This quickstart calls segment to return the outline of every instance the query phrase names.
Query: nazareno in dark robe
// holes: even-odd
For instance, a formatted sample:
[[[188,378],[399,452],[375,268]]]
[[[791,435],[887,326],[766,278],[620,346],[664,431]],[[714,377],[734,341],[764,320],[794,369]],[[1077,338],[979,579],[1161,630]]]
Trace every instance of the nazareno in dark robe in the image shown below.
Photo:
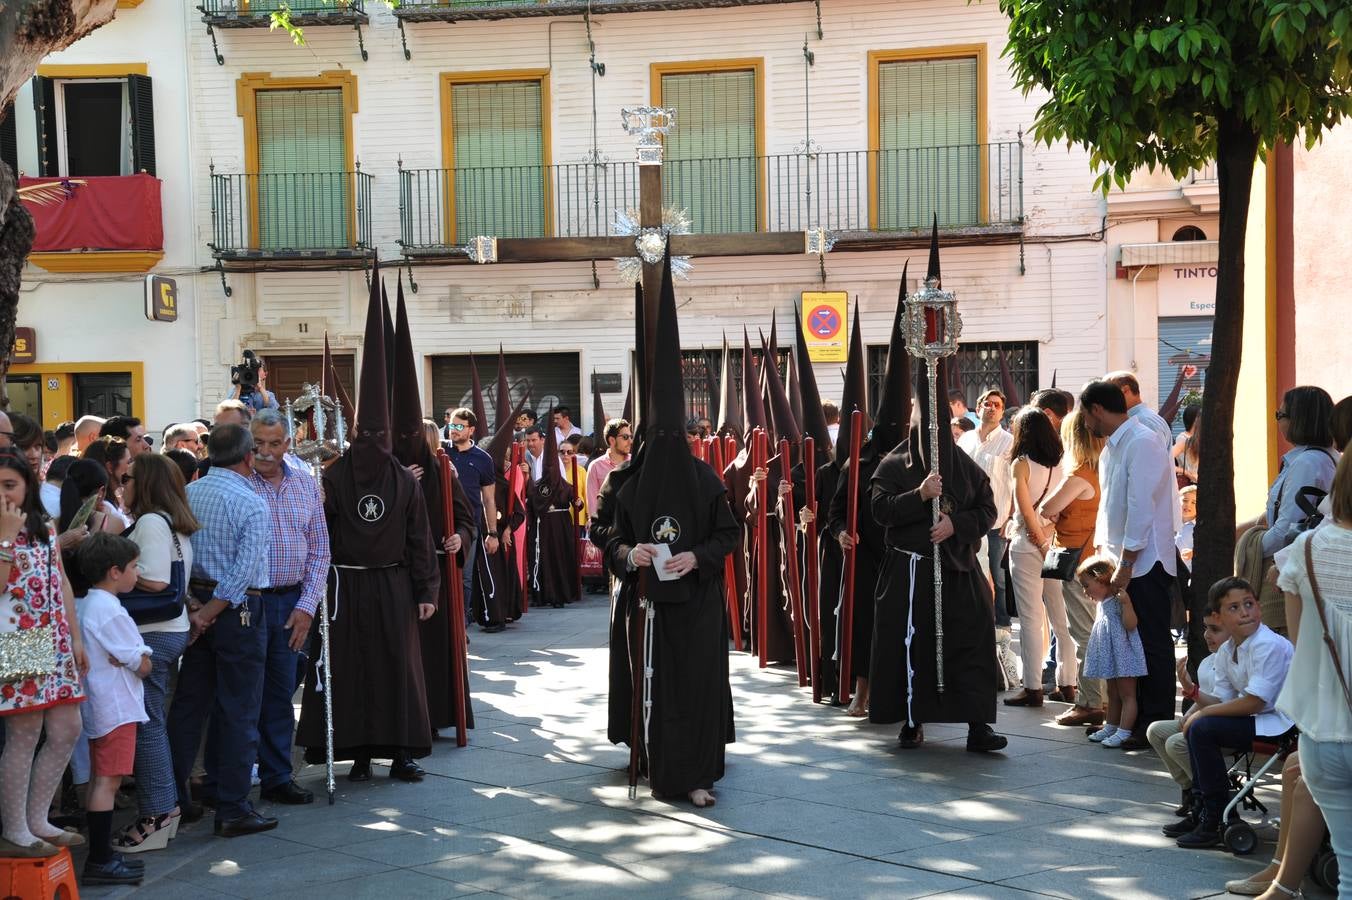
[[[725,560],[736,544],[738,527],[727,502],[723,482],[707,464],[695,461],[704,521],[684,525],[698,530],[693,551],[699,566],[677,582],[685,587],[684,601],[656,603],[649,665],[653,668],[652,707],[645,745],[643,723],[639,723],[641,760],[648,773],[653,791],[660,796],[683,796],[697,789],[710,789],[725,773],[725,745],[735,740],[728,657],[729,635],[724,586]],[[643,615],[638,603],[640,573],[628,570],[626,560],[633,545],[646,541],[646,536],[637,535],[628,504],[637,482],[612,471],[598,498],[589,537],[603,552],[608,570],[620,582],[612,610],[608,735],[613,744],[630,743],[634,668],[638,655],[634,617]]]
[[[371,453],[361,462],[364,478],[356,478],[353,449],[324,471],[324,503],[334,568],[329,580],[331,670],[322,682],[332,690],[335,759],[388,758],[403,752],[416,759],[429,755],[432,741],[421,652],[417,605],[439,602],[440,580],[424,496],[412,474],[390,456]],[[306,762],[323,763],[325,753],[324,705],[315,670],[321,654],[310,654],[296,743],[306,748]]]
[[[776,512],[777,489],[778,483],[776,457],[770,457],[766,482],[770,501],[767,513],[766,570],[767,574],[766,595],[767,599],[766,658],[768,662],[790,664],[795,661],[795,648],[787,594],[781,575],[781,530]],[[733,463],[734,470],[731,506],[735,519],[742,523],[743,566],[746,573],[746,590],[742,598],[742,618],[750,637],[746,645],[754,655],[760,655],[758,615],[759,557],[761,550],[755,539],[757,517],[750,484],[751,466],[748,453],[744,452]]]
[[[870,721],[877,723],[995,723],[997,683],[992,594],[975,558],[982,538],[997,519],[993,497],[986,474],[962,451],[948,454],[956,471],[942,471],[944,494],[952,504],[953,536],[941,544],[943,599],[945,692],[937,692],[935,613],[931,541],[931,504],[920,499],[919,488],[925,476],[924,470],[910,465],[906,442],[882,461],[871,482],[871,506],[876,520],[886,528],[887,552],[878,583],[870,687]]]
[[[854,555],[855,569],[852,615],[851,676],[855,678],[869,678],[870,660],[874,636],[874,596],[885,548],[882,528],[873,516],[869,498],[869,484],[882,454],[869,454],[869,442],[865,442],[861,455],[856,531],[859,536],[859,543]],[[838,470],[838,479],[828,515],[829,529],[834,537],[845,531],[849,488],[849,461]],[[841,550],[840,581],[835,593],[839,600],[836,611],[837,622],[842,614],[844,583],[843,575],[844,555]],[[841,645],[837,634],[835,663],[839,664]]]
[[[576,531],[572,517],[572,503],[575,496],[573,486],[563,481],[542,476],[527,489],[527,502],[534,524],[529,577],[533,603],[547,603],[559,607],[578,598],[578,551]]]
[[[455,724],[455,703],[460,683],[455,677],[451,633],[451,585],[447,578],[441,577],[437,612],[419,625],[422,659],[430,722],[432,729],[450,728]],[[421,481],[435,548],[439,573],[445,573],[444,520],[441,478],[431,479],[426,471]],[[457,478],[453,475],[451,481],[455,528],[461,538],[462,546],[456,557],[463,567],[467,551],[472,545],[474,528],[472,508]],[[474,727],[472,704],[467,693],[463,701],[466,711],[467,727]],[[468,660],[462,660],[464,684],[468,685]]]
[[[523,586],[519,581],[516,560],[517,531],[526,518],[522,504],[516,502],[509,518],[506,506],[510,496],[507,479],[499,474],[495,484],[498,521],[491,526],[499,541],[498,552],[489,555],[483,544],[479,544],[481,554],[476,565],[474,577],[474,619],[482,625],[496,625],[517,620],[521,617]],[[512,539],[512,547],[507,546],[509,535]]]
[[[830,505],[836,490],[839,471],[831,461],[819,466],[816,475],[816,484],[818,520],[818,554],[819,598],[818,621],[812,625],[820,629],[821,658],[818,662],[822,696],[838,696],[838,684],[835,655],[836,639],[836,617],[842,585],[843,556],[838,540],[839,531],[832,531],[829,517]]]

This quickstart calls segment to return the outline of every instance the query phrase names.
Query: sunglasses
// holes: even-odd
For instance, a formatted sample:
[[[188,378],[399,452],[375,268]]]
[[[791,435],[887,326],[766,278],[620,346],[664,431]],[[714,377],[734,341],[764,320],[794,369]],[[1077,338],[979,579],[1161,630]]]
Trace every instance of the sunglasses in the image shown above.
[[[632,434],[626,433],[621,433],[616,436],[616,440],[632,440],[633,438]]]
[[[468,426],[464,424],[452,423],[447,426],[451,431],[460,432],[465,430]]]
[[[558,455],[567,457],[576,455],[576,450],[560,450]]]

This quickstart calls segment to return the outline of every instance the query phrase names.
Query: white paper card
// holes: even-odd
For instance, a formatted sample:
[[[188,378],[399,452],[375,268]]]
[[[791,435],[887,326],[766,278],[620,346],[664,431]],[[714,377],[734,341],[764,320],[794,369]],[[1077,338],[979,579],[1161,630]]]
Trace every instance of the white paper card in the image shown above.
[[[671,559],[672,555],[669,544],[661,543],[654,545],[656,549],[652,563],[656,576],[662,581],[671,581],[680,579],[678,573],[666,570],[664,566],[665,562]]]

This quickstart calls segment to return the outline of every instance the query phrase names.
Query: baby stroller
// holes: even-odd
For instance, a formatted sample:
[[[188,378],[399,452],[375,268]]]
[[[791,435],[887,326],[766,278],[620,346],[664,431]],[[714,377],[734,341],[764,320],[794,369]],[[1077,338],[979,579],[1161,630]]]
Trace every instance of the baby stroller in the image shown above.
[[[1258,841],[1257,833],[1251,824],[1238,815],[1238,809],[1255,810],[1266,816],[1268,810],[1255,795],[1255,789],[1270,771],[1279,767],[1297,747],[1298,731],[1294,728],[1274,741],[1255,740],[1248,751],[1238,752],[1228,774],[1236,792],[1225,809],[1222,821],[1227,823],[1222,835],[1224,846],[1236,855],[1248,855],[1256,848]],[[1259,757],[1267,757],[1255,772],[1254,763]]]

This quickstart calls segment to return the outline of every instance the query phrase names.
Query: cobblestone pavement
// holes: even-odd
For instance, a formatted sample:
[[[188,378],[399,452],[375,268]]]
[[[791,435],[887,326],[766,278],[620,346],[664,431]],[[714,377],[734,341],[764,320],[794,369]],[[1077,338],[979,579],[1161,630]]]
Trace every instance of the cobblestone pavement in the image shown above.
[[[470,636],[477,726],[466,749],[441,740],[423,763],[430,777],[415,786],[388,780],[378,765],[373,782],[353,786],[339,775],[336,807],[323,804],[321,768],[306,768],[299,779],[321,797],[310,807],[271,807],[282,823],[271,833],[231,840],[212,838],[209,819],[183,830],[169,850],[146,854],[147,880],[137,891],[90,889],[85,897],[187,898],[258,897],[403,900],[500,894],[516,897],[949,897],[1181,898],[1222,895],[1224,882],[1256,871],[1271,855],[1271,828],[1253,857],[1180,850],[1159,833],[1179,795],[1150,753],[1125,754],[1088,743],[1080,729],[1058,728],[1051,720],[1064,706],[1002,711],[998,729],[1011,739],[1007,753],[990,757],[967,754],[961,726],[927,726],[928,744],[916,751],[898,750],[895,726],[874,726],[845,718],[839,709],[813,705],[787,669],[758,670],[745,654],[732,655],[737,734],[713,810],[626,796],[626,751],[606,742],[606,599],[591,595],[568,610],[536,609],[503,634]],[[1278,794],[1269,789],[1262,796],[1275,817]]]

